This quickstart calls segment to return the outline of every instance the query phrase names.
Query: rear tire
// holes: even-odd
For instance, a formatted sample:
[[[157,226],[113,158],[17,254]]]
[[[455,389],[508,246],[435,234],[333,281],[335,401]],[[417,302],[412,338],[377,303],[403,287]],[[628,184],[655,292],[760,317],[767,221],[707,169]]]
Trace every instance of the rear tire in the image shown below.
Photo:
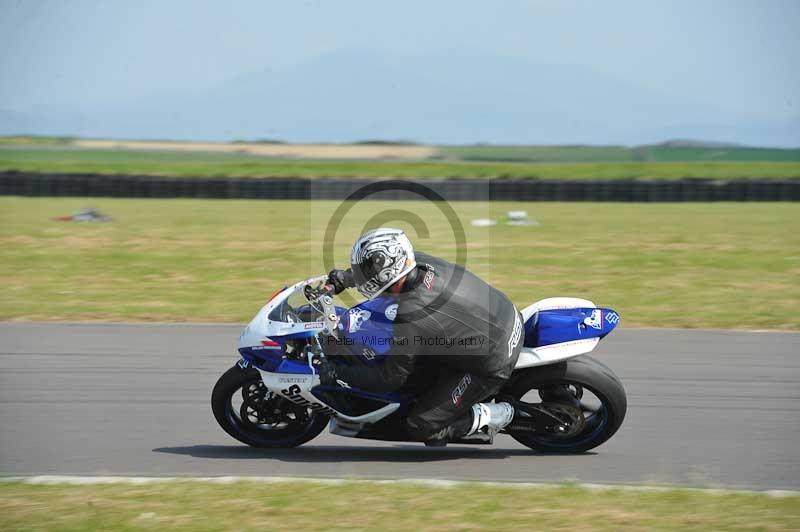
[[[585,356],[571,359],[556,365],[528,369],[513,381],[508,391],[517,400],[522,399],[528,392],[555,385],[576,385],[591,392],[600,401],[601,406],[586,419],[585,425],[579,433],[566,438],[555,435],[546,435],[509,431],[510,435],[519,442],[534,450],[547,453],[580,453],[601,445],[617,432],[625,417],[627,406],[627,400],[624,388],[618,377],[606,366],[590,357]]]
[[[247,394],[241,389],[263,389],[260,373],[254,368],[243,369],[237,364],[225,372],[218,380],[213,390],[211,402],[214,415],[218,423],[229,435],[250,446],[266,448],[286,448],[298,446],[312,439],[324,430],[327,425],[329,418],[293,403],[279,396],[260,397],[260,401],[272,401],[269,405],[270,414],[276,412],[281,416],[281,423],[265,424],[242,417],[241,410],[234,407],[233,398],[238,394]],[[256,412],[256,417],[262,416]]]

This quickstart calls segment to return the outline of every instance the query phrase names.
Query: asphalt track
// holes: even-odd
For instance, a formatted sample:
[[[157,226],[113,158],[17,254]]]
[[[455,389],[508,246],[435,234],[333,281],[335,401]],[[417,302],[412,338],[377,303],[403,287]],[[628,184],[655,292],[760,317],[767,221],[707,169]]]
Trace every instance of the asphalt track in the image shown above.
[[[619,434],[591,453],[574,456],[537,455],[503,435],[493,447],[450,446],[444,449],[347,439],[325,433],[301,448],[285,450],[250,449],[227,436],[216,424],[209,407],[210,392],[218,376],[237,360],[233,346],[241,327],[225,325],[145,325],[0,323],[0,473],[4,475],[61,474],[95,475],[196,476],[234,475],[385,478],[427,478],[534,482],[569,480],[598,483],[669,484],[757,489],[800,489],[800,333],[771,333],[671,330],[619,330],[602,342],[594,354],[620,374],[629,394],[629,414]]]

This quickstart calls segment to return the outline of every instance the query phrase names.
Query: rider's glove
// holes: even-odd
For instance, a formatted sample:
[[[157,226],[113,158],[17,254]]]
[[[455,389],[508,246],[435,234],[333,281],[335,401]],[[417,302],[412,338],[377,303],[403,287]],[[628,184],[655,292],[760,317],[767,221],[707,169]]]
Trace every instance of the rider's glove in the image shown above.
[[[336,372],[336,368],[334,363],[330,362],[324,358],[316,357],[312,363],[316,372],[320,378],[320,383],[324,385],[334,385],[337,383]]]
[[[341,270],[334,269],[329,273],[327,282],[334,287],[334,293],[338,294],[342,292],[346,289],[355,287],[355,281],[351,269]]]

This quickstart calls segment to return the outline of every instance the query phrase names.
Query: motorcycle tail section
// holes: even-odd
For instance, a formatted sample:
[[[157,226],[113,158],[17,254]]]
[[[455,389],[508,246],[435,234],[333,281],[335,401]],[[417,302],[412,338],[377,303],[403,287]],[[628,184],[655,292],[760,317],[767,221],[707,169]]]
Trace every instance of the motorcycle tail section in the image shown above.
[[[582,299],[561,297],[542,300],[522,310],[525,323],[525,336],[522,350],[516,367],[521,368],[549,364],[587,353],[593,350],[601,339],[615,329],[621,318],[616,311],[606,308],[598,308],[590,301]]]

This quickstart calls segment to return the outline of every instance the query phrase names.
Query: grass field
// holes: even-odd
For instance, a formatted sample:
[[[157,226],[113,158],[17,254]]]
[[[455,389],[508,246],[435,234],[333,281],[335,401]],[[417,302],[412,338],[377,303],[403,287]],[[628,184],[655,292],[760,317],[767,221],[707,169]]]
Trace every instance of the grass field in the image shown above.
[[[0,527],[6,530],[220,530],[294,529],[299,530],[511,530],[524,529],[581,531],[586,530],[796,530],[800,519],[800,496],[777,498],[759,494],[718,494],[686,490],[651,492],[614,489],[594,491],[576,487],[511,487],[464,485],[449,488],[355,482],[334,485],[306,482],[267,484],[252,482],[221,484],[194,482],[165,482],[137,486],[114,484],[89,486],[0,484]]]
[[[741,161],[800,162],[800,149],[747,148],[743,147],[706,147],[646,146],[631,148],[619,146],[503,146],[488,145],[484,146],[456,146],[439,148],[447,155],[457,159],[473,161],[560,162],[564,163],[587,162],[677,162]]]
[[[338,202],[203,200],[66,199],[2,197],[0,203],[0,319],[58,320],[246,322],[275,290],[291,282],[326,271],[321,259],[322,235]],[[466,232],[467,267],[505,291],[521,307],[549,295],[582,296],[621,312],[624,326],[800,329],[800,208],[794,204],[609,204],[563,203],[530,204],[457,202],[452,204]],[[434,204],[418,202],[364,202],[344,218],[333,245],[339,265],[346,264],[349,247],[368,221],[407,228],[418,248],[453,260],[457,253],[450,226]],[[474,227],[468,223],[473,218],[501,215],[511,209],[526,209],[541,225]],[[53,217],[87,206],[95,206],[116,219],[104,224],[52,221]],[[429,235],[420,234],[404,221],[413,212],[429,228]]]
[[[246,154],[225,153],[78,149],[61,146],[31,145],[21,146],[13,145],[0,146],[0,171],[9,170],[45,172],[123,174],[139,174],[184,177],[250,177],[254,178],[277,177],[343,177],[366,178],[383,177],[460,178],[560,179],[603,180],[636,178],[649,179],[709,178],[718,179],[763,178],[800,178],[800,158],[775,161],[744,160],[736,161],[711,159],[683,162],[665,157],[661,162],[607,161],[596,153],[583,159],[578,157],[576,162],[526,162],[477,162],[450,160],[403,161],[278,159]],[[588,152],[605,150],[601,148],[583,148]],[[588,162],[592,157],[602,162]]]
[[[23,147],[28,146],[67,145],[71,143],[72,139],[71,137],[58,137],[38,136],[17,135],[13,136],[0,136],[0,146],[19,146]]]

